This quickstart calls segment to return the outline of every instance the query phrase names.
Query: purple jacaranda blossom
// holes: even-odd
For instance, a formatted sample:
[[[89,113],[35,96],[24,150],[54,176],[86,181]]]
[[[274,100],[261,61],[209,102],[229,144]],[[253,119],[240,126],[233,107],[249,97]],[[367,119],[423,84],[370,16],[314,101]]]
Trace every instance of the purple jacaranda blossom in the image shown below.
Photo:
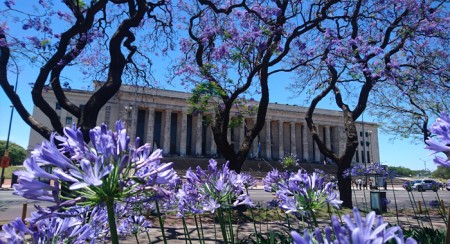
[[[440,117],[431,125],[429,129],[432,134],[433,138],[426,140],[427,146],[424,148],[431,150],[435,154],[439,153],[443,153],[446,157],[436,156],[433,160],[436,164],[447,167],[450,167],[450,162],[449,158],[450,154],[450,118],[449,114],[445,113],[441,113]]]

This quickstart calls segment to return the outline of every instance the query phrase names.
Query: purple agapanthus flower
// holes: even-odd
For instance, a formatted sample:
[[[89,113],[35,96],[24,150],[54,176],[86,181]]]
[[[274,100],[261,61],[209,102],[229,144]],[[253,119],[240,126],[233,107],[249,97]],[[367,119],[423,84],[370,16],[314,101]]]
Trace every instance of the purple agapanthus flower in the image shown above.
[[[338,217],[333,216],[331,220],[331,228],[327,226],[324,228],[323,232],[317,227],[313,233],[306,231],[302,235],[294,231],[291,232],[293,243],[298,244],[323,243],[340,243],[344,244],[357,243],[386,243],[393,239],[398,243],[402,243],[413,244],[417,243],[414,239],[410,238],[405,239],[402,232],[401,228],[397,226],[392,227],[388,227],[388,223],[384,223],[382,216],[376,216],[374,212],[369,213],[364,219],[355,207],[353,211],[354,220],[350,215],[346,215],[344,218],[345,225],[342,225]]]
[[[126,133],[125,126],[119,120],[116,124],[116,132],[109,130],[105,124],[94,128],[89,133],[91,142],[89,145],[85,143],[80,129],[74,126],[65,128],[63,136],[55,134],[51,136],[50,141],[45,141],[34,150],[31,157],[24,161],[25,170],[16,172],[19,177],[18,184],[14,185],[15,193],[30,199],[55,202],[56,206],[45,208],[39,208],[39,213],[45,217],[63,216],[62,209],[78,204],[85,206],[105,203],[107,199],[112,197],[117,201],[125,201],[131,194],[135,194],[139,191],[145,191],[145,196],[150,199],[172,197],[173,193],[169,190],[178,184],[179,178],[172,167],[172,163],[161,163],[162,151],[157,149],[152,152],[149,143],[137,148],[139,141],[138,137],[134,146],[129,146],[130,140]],[[72,198],[66,196],[62,199],[61,186],[69,187],[73,194]],[[40,168],[43,166],[52,167],[51,173]]]
[[[21,219],[17,218],[17,219],[9,223],[2,226],[2,232],[0,232],[0,243],[4,243],[1,241],[4,240],[8,243],[16,244],[20,244],[24,243],[26,233],[27,234],[31,234],[32,232],[24,223]]]
[[[320,208],[325,204],[329,204],[334,207],[339,208],[342,202],[339,198],[337,192],[333,190],[333,186],[331,182],[325,184],[324,180],[324,176],[316,172],[309,174],[306,171],[300,170],[295,174],[291,174],[290,178],[284,182],[282,181],[278,183],[279,189],[277,192],[277,196],[280,201],[280,207],[287,212],[312,212]]]
[[[183,216],[186,213],[190,212],[196,214],[206,211],[214,213],[217,208],[228,208],[232,206],[243,205],[248,205],[252,206],[253,204],[247,194],[246,189],[250,186],[254,184],[254,179],[246,175],[241,176],[234,171],[229,169],[228,162],[223,165],[221,169],[217,167],[217,163],[215,160],[211,159],[208,166],[208,170],[204,170],[199,167],[194,170],[190,169],[186,172],[185,178],[186,180],[178,191],[177,195],[179,210],[179,216]]]
[[[427,145],[426,148],[432,151],[436,154],[437,153],[444,153],[446,157],[436,156],[433,161],[437,164],[447,167],[450,167],[450,162],[449,158],[450,154],[450,116],[446,113],[442,113],[440,117],[436,121],[429,129],[434,137],[425,141]]]

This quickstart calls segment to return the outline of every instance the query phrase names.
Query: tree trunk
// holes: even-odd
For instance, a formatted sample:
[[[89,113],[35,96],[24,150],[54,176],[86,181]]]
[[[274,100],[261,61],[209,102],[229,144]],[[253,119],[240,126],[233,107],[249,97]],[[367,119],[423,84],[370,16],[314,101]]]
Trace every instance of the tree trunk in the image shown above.
[[[343,200],[342,207],[349,208],[353,208],[352,201],[351,181],[351,177],[344,177],[343,172],[347,169],[351,167],[350,160],[349,162],[339,161],[341,162],[337,162],[338,168],[337,173],[338,187],[340,196],[340,200]]]

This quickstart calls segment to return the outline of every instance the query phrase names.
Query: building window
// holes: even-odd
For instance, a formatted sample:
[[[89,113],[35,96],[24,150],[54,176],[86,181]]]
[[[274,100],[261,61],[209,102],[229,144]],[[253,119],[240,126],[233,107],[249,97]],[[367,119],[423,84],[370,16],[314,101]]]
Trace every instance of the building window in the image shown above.
[[[367,132],[365,132],[365,136],[368,137],[369,135],[369,133]]]
[[[72,123],[72,117],[68,116],[66,118],[66,125],[71,125]]]
[[[357,149],[355,154],[356,158],[356,162],[359,163],[360,159],[359,161],[359,152]]]
[[[61,110],[61,107],[59,103],[57,102],[56,101],[55,108],[57,110]]]
[[[360,141],[360,145],[363,146],[364,146],[364,142],[362,141]]]
[[[360,133],[360,137],[364,136],[363,135],[361,130]]]

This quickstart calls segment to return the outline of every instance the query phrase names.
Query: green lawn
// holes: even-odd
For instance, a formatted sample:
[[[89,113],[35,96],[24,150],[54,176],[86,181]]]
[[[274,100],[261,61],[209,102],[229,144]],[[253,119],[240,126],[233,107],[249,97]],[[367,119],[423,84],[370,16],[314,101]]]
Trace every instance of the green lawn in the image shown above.
[[[16,170],[22,169],[26,169],[22,166],[11,166],[9,167],[4,169],[4,176],[5,178],[10,179],[12,177],[12,173]]]

